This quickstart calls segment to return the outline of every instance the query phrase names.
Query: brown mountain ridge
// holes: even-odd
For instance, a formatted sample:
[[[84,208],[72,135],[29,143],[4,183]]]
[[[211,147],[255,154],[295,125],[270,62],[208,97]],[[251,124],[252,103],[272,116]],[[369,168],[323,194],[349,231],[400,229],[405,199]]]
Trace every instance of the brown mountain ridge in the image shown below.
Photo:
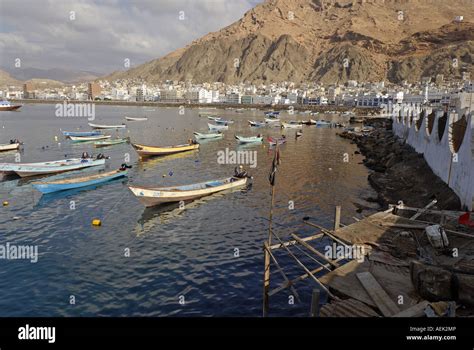
[[[168,80],[191,80],[196,83],[218,81],[227,83],[250,82],[256,83],[289,81],[300,82],[342,83],[348,80],[367,81],[387,80],[396,83],[406,80],[413,82],[424,76],[443,74],[448,78],[460,78],[465,71],[474,76],[474,0],[340,0],[267,0],[249,11],[238,21],[214,33],[210,33],[186,46],[167,55],[128,70],[111,74],[105,79],[143,79],[152,83]],[[464,22],[454,22],[454,18],[460,15],[464,16]]]

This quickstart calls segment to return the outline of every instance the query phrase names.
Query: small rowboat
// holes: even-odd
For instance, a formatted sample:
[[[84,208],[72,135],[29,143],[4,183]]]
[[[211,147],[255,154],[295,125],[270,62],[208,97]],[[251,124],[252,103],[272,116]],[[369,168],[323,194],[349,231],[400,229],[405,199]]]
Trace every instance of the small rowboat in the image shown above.
[[[280,113],[279,111],[268,111],[263,113],[265,114],[265,115],[270,117],[274,116],[272,117],[277,117],[281,114]]]
[[[267,137],[269,138],[267,139],[271,147],[272,146],[279,145],[283,144],[287,142],[287,140],[286,138],[282,138],[276,139],[271,137]]]
[[[290,128],[297,129],[302,128],[302,125],[300,124],[293,123],[289,123],[281,122],[282,127],[285,128]]]
[[[248,143],[252,143],[261,142],[263,141],[263,137],[255,136],[249,137],[235,136],[235,138],[239,143],[243,144]]]
[[[127,171],[117,170],[114,171],[81,177],[69,178],[55,181],[45,182],[36,182],[32,183],[33,187],[44,194],[52,193],[54,192],[73,189],[94,185],[100,184],[106,182],[119,178],[127,176]]]
[[[222,191],[244,186],[247,182],[247,178],[238,178],[230,177],[225,179],[209,181],[195,184],[171,187],[153,188],[136,187],[130,186],[129,188],[138,199],[147,207],[158,205],[164,203],[176,202],[192,200],[213,194]]]
[[[249,120],[248,122],[251,127],[263,127],[265,126],[265,122],[251,121]]]
[[[217,121],[221,119],[220,117],[214,116],[208,116],[206,117],[210,120]]]
[[[75,163],[80,161],[80,158],[74,158],[72,159],[66,159],[54,161],[47,162],[25,163],[0,163],[0,173],[6,174],[14,174],[16,169],[19,167],[36,166],[50,166],[67,165]]]
[[[1,144],[0,147],[0,151],[6,151],[15,150],[19,148],[21,144],[19,143],[13,143],[11,144]]]
[[[89,126],[95,129],[111,129],[126,128],[126,126],[125,124],[115,125],[102,125],[98,124],[88,123]]]
[[[95,131],[79,132],[75,132],[63,131],[63,135],[66,137],[74,136],[79,137],[92,136],[101,135],[101,132],[99,131]]]
[[[69,138],[74,142],[81,142],[94,141],[103,140],[111,138],[111,135],[97,135],[93,136],[81,136],[83,137],[75,136],[70,136]]]
[[[235,122],[231,120],[225,120],[220,118],[214,121],[218,124],[226,124],[224,125],[232,124]]]
[[[177,153],[195,150],[199,148],[199,144],[187,144],[172,146],[163,147],[155,146],[149,146],[131,143],[133,147],[141,157],[158,156],[167,155]]]
[[[126,117],[124,118],[128,121],[146,121],[149,119],[146,117]]]
[[[209,130],[228,130],[228,125],[216,125],[208,123]]]
[[[205,134],[203,133],[194,132],[195,138],[198,139],[214,139],[223,137],[223,134],[221,133],[209,133]]]
[[[77,170],[89,167],[97,166],[105,164],[105,159],[78,159],[74,161],[69,161],[62,163],[57,163],[49,165],[45,165],[41,163],[33,163],[20,165],[16,165],[16,167],[13,163],[10,169],[17,174],[22,177],[27,177],[31,176],[51,174],[64,172],[68,171]]]
[[[268,123],[272,123],[281,121],[277,118],[265,118],[265,122]]]
[[[330,122],[319,120],[320,121],[316,121],[316,126],[321,127],[326,126],[330,126],[331,124]]]
[[[129,142],[129,138],[121,138],[117,139],[101,141],[94,142],[94,147],[104,147]]]

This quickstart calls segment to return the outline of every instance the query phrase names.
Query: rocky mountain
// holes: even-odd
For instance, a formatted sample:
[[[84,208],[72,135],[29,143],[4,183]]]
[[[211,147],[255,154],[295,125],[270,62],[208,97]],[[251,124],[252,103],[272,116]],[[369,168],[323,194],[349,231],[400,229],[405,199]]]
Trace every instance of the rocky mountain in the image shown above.
[[[337,83],[349,80],[368,81],[388,80],[393,82],[416,81],[421,77],[444,74],[446,78],[453,77],[459,78],[465,70],[474,76],[474,1],[464,0],[267,0],[249,11],[238,21],[217,32],[210,33],[186,46],[163,57],[125,71],[115,72],[105,78],[111,80],[128,78],[142,79],[152,82],[171,80],[191,80],[195,82],[208,82],[219,81],[227,83],[245,82],[314,81],[325,83]],[[455,16],[465,16],[462,22],[454,21]]]

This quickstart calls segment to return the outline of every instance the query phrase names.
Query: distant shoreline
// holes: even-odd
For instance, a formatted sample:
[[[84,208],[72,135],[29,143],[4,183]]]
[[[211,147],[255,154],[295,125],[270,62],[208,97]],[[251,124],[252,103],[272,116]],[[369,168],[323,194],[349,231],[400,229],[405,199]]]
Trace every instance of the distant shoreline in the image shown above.
[[[352,111],[358,115],[365,115],[377,109],[374,108],[335,106],[293,105],[287,105],[233,104],[218,103],[206,104],[190,103],[156,102],[141,102],[119,101],[107,101],[63,100],[25,99],[10,99],[16,103],[31,104],[63,104],[64,102],[71,103],[93,103],[97,105],[125,106],[146,107],[178,107],[183,106],[186,108],[208,109],[212,108],[219,109],[224,109],[228,108],[235,109],[248,109],[253,108],[259,110],[268,110],[272,109],[277,110],[289,110],[292,106],[294,111],[303,111],[307,110],[320,112],[331,111],[343,112],[348,111]]]

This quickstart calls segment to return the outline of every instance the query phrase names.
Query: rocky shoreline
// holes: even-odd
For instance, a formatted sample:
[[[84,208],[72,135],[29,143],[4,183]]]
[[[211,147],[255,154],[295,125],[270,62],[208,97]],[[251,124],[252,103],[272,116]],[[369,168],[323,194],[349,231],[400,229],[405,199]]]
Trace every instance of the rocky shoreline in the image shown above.
[[[367,120],[364,126],[370,126],[374,129],[369,132],[344,131],[338,135],[351,141],[352,143],[357,144],[361,154],[365,156],[364,163],[372,171],[368,177],[370,184],[378,193],[378,198],[367,198],[368,201],[376,201],[384,208],[388,208],[388,204],[396,204],[399,200],[410,206],[422,208],[435,198],[438,200],[437,207],[441,209],[460,210],[461,204],[456,194],[437,176],[433,172],[424,159],[422,154],[418,154],[412,147],[400,141],[392,132],[392,121],[384,118]]]

